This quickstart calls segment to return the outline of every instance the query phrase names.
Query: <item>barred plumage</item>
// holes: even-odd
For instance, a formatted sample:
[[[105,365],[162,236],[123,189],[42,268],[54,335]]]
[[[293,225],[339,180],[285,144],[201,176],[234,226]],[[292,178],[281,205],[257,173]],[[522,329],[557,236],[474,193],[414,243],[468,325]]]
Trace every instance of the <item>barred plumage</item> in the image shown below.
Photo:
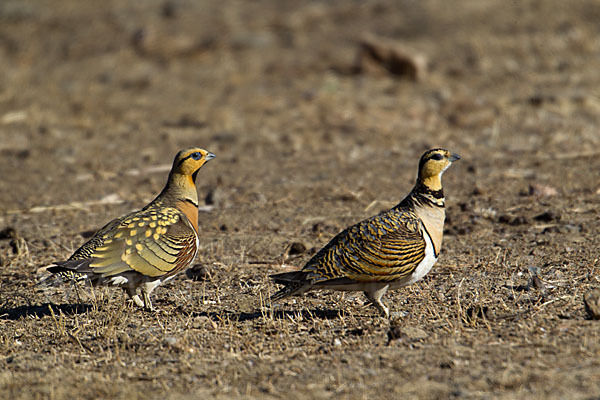
[[[275,301],[294,295],[300,295],[312,289],[362,290],[383,315],[390,316],[387,307],[382,303],[381,298],[388,288],[395,288],[414,283],[428,273],[438,257],[441,245],[445,215],[444,208],[444,197],[440,177],[453,161],[460,159],[458,155],[443,149],[434,149],[426,152],[420,159],[417,183],[409,195],[394,208],[362,221],[342,231],[314,256],[306,264],[301,271],[270,275],[274,282],[285,286],[272,296],[270,300]]]
[[[89,279],[93,285],[107,284],[122,287],[137,305],[152,309],[150,294],[158,285],[173,277],[192,263],[198,250],[198,200],[195,183],[195,179],[199,169],[209,160],[215,158],[213,154],[198,148],[190,148],[179,152],[175,158],[166,186],[156,199],[141,210],[111,221],[102,228],[87,242],[78,249],[68,260],[56,263],[46,270],[70,280]]]

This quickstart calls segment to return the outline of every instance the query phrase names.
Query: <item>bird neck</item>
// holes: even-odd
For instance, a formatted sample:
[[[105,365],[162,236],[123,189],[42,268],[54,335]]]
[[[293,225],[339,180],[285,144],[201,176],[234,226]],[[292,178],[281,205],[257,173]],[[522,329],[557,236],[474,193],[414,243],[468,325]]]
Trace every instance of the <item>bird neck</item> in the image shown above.
[[[443,190],[441,184],[437,190],[429,186],[427,182],[418,178],[414,187],[410,193],[397,207],[402,208],[409,209],[415,213],[423,223],[423,225],[432,240],[436,257],[441,249],[443,234],[443,229],[445,218],[445,206]]]
[[[152,203],[158,203],[176,208],[184,214],[197,232],[198,230],[198,197],[194,179],[195,176],[186,175],[172,172],[169,177],[166,185],[162,191]]]
[[[441,177],[436,175],[436,176],[424,179],[418,178],[414,187],[408,197],[414,197],[418,204],[440,207],[443,209],[445,205],[445,200],[443,190],[441,183]]]
[[[424,186],[430,190],[434,191],[438,191],[442,190],[442,183],[441,179],[443,171],[437,174],[425,177],[423,177],[419,176],[417,180],[417,185],[420,183]]]
[[[170,173],[166,186],[153,202],[159,201],[166,203],[172,204],[176,202],[181,202],[188,203],[197,209],[198,205],[198,198],[197,191],[193,176],[176,173]]]

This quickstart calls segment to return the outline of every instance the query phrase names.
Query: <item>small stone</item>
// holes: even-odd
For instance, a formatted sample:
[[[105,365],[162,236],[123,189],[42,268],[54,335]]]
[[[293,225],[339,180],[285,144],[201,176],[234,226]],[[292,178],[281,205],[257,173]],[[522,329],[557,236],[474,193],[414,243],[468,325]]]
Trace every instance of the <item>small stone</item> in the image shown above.
[[[372,72],[379,70],[384,70],[391,75],[407,78],[414,81],[421,81],[427,73],[428,61],[427,57],[423,54],[415,51],[394,40],[373,35],[365,35],[360,42],[360,46],[356,60],[355,70],[359,73]]]
[[[199,129],[203,128],[208,124],[204,121],[200,120],[193,116],[188,114],[182,114],[177,120],[171,121],[163,121],[163,125],[168,127],[183,128],[192,128]]]
[[[166,337],[164,342],[170,346],[176,346],[178,342],[177,338],[173,337]]]
[[[205,327],[207,323],[211,322],[210,321],[210,318],[207,316],[203,316],[205,315],[201,316],[195,317],[192,323],[192,328],[197,329],[201,329]]]
[[[294,242],[289,245],[288,249],[287,254],[291,256],[294,255],[299,255],[304,253],[307,249],[305,245],[301,242]]]
[[[427,332],[419,328],[415,327],[407,326],[403,327],[396,325],[392,325],[388,331],[388,345],[392,340],[399,339],[410,342],[423,340],[429,336]]]
[[[167,1],[161,5],[160,11],[160,15],[164,18],[172,18],[176,17],[176,6],[174,2],[170,1]]]
[[[211,278],[211,274],[207,267],[203,265],[199,264],[195,264],[194,266],[186,270],[186,276],[190,279],[194,281],[201,281],[208,280]]]
[[[404,327],[401,331],[404,336],[409,339],[414,341],[418,340],[422,340],[428,337],[429,336],[427,332],[419,328],[413,327]]]
[[[560,220],[560,215],[552,211],[547,211],[545,212],[540,214],[534,217],[534,220],[543,222],[547,222],[556,221]]]
[[[19,123],[27,120],[28,116],[26,112],[24,111],[14,111],[6,113],[0,117],[0,123],[5,125]]]
[[[80,236],[85,239],[89,239],[89,238],[93,237],[96,232],[95,230],[88,230],[80,232]]]
[[[555,196],[558,194],[558,190],[552,186],[534,183],[530,185],[529,184],[529,189],[528,194],[530,195],[544,197],[548,197]]]
[[[518,216],[502,215],[498,217],[498,222],[509,225],[514,226],[524,225],[528,223],[528,222],[527,218],[523,216]]]
[[[335,338],[333,341],[333,345],[336,347],[338,347],[342,346],[342,343],[340,339],[339,338]]]
[[[584,296],[584,303],[586,311],[591,319],[596,320],[600,320],[600,289],[595,289],[587,292]]]
[[[472,191],[472,195],[477,196],[481,195],[485,193],[484,190],[477,186],[476,185]]]
[[[551,95],[539,94],[535,94],[537,95],[530,96],[528,99],[529,104],[536,107],[539,107],[545,103],[555,103],[556,101],[556,97]]]
[[[410,314],[406,311],[393,311],[391,312],[390,313],[390,317],[399,319],[407,317]]]
[[[131,37],[131,42],[132,46],[139,54],[153,58],[160,59],[166,59],[192,55],[214,46],[214,39],[211,37],[199,37],[181,32],[177,33],[159,29],[158,25],[149,25],[135,30]]]
[[[0,240],[7,239],[17,239],[18,235],[14,227],[6,227],[0,231]]]
[[[362,328],[356,328],[348,331],[349,336],[350,335],[357,336],[361,336],[365,334],[365,330]]]

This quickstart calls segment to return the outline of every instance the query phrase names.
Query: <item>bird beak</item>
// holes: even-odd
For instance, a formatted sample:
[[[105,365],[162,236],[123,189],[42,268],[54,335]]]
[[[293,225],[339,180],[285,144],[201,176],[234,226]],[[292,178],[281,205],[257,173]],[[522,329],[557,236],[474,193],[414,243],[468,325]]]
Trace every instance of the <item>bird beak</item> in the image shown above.
[[[451,163],[452,162],[462,159],[461,158],[458,154],[454,153],[451,153],[450,157],[448,157],[448,159]]]
[[[205,160],[208,161],[216,157],[213,153],[208,152],[205,156]]]

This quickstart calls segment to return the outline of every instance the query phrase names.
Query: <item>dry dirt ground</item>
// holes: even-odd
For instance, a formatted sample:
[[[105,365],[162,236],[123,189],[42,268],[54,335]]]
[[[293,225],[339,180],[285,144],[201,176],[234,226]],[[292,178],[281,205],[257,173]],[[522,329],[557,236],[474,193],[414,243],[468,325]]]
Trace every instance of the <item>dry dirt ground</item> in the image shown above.
[[[301,398],[505,398],[600,399],[600,321],[591,320],[583,307],[583,294],[600,286],[600,132],[600,3],[593,1],[324,1],[54,1],[2,0],[0,6],[0,398]],[[464,157],[446,172],[444,182],[448,214],[443,252],[433,272],[416,285],[389,293],[385,299],[393,312],[392,321],[383,320],[359,293],[316,292],[271,306],[266,299],[275,289],[266,276],[301,265],[339,230],[398,202],[413,186],[418,158],[425,149],[442,145]],[[200,215],[202,247],[196,262],[206,268],[205,280],[193,281],[182,274],[154,292],[155,313],[132,307],[120,290],[37,286],[37,268],[68,256],[107,220],[143,206],[162,188],[173,156],[181,147],[202,146],[218,156],[199,173],[199,194],[207,203]],[[428,59],[417,80],[372,61],[367,68],[357,68],[358,42],[368,34]]]

